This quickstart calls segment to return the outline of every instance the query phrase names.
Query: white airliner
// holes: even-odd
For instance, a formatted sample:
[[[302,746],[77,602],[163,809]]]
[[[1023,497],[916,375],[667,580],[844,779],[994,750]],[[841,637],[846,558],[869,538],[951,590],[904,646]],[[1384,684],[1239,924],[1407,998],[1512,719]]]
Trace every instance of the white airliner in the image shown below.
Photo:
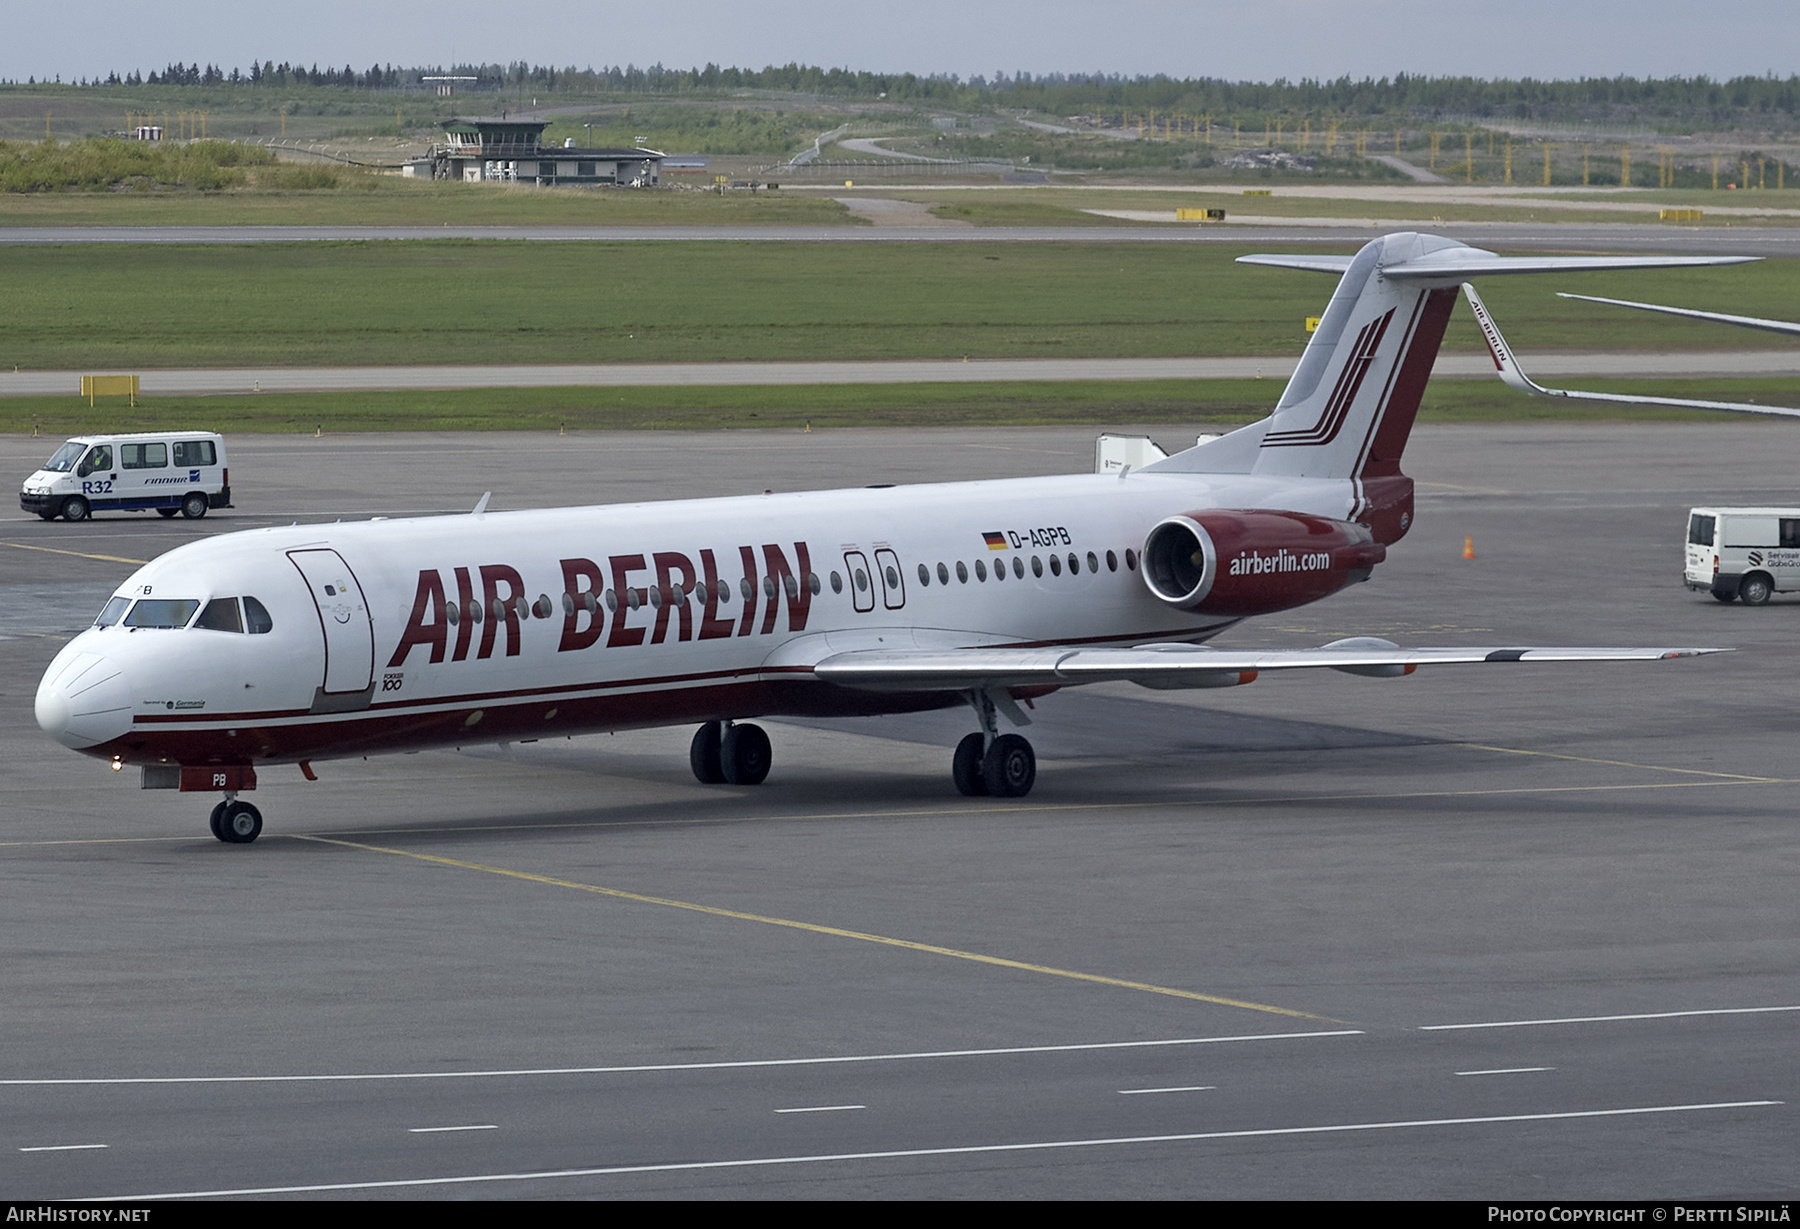
[[[1720,258],[1502,257],[1435,236],[1404,233],[1373,240],[1353,257],[1245,256],[1247,262],[1338,273],[1342,280],[1270,418],[1149,465],[1116,473],[500,513],[376,521],[242,531],[184,545],[138,570],[47,669],[35,698],[38,724],[62,744],[120,765],[143,765],[145,786],[223,792],[211,823],[220,840],[247,844],[261,832],[261,814],[238,794],[255,787],[257,768],[374,753],[696,722],[691,765],[701,781],[758,784],[770,770],[770,740],[748,717],[862,715],[970,705],[977,727],[954,751],[953,782],[965,795],[1024,796],[1036,778],[1031,744],[998,723],[1028,724],[1018,702],[1081,683],[1123,679],[1159,689],[1246,685],[1264,671],[1322,667],[1386,679],[1428,664],[1650,660],[1711,651],[1687,648],[1405,648],[1366,636],[1293,651],[1228,651],[1203,644],[1242,619],[1307,604],[1366,578],[1411,526],[1414,490],[1399,461],[1460,284],[1490,274],[1736,263]]]

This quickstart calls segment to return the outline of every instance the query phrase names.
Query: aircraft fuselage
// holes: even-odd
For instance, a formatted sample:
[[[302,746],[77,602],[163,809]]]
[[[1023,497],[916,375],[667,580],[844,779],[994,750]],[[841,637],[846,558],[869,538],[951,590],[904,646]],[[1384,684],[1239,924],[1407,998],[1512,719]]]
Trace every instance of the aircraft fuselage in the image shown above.
[[[46,674],[39,719],[64,745],[124,763],[255,764],[769,715],[859,715],[961,704],[958,692],[878,693],[818,682],[810,664],[831,653],[862,649],[1096,645],[1205,640],[1238,619],[1173,608],[1145,587],[1137,566],[1147,531],[1165,516],[1201,508],[1274,506],[1342,518],[1354,499],[1348,481],[1138,474],[1126,477],[1087,475],[302,526],[232,533],[182,547],[138,570],[115,596],[197,602],[253,596],[270,614],[268,631],[124,625],[94,627],[70,642]]]

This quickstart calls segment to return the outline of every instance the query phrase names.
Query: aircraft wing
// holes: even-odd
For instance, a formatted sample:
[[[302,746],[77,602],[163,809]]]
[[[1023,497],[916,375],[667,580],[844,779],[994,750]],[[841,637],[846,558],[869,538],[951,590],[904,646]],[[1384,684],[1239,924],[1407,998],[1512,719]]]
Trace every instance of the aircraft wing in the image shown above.
[[[1561,292],[1557,292],[1560,297],[1607,304],[1694,319],[1710,321],[1793,336],[1800,336],[1800,323],[1710,312]]]
[[[1462,289],[1470,304],[1503,382],[1525,395],[1591,403],[1636,404],[1780,416],[1800,417],[1800,409],[1750,403],[1668,398],[1634,394],[1614,394],[1547,388],[1536,383],[1523,372],[1488,311],[1472,286],[1464,283]]]
[[[1073,647],[925,650],[857,650],[828,656],[812,668],[819,679],[868,691],[931,691],[1014,686],[1061,686],[1110,681],[1128,681],[1154,688],[1178,689],[1234,686],[1252,681],[1264,671],[1324,668],[1373,677],[1400,677],[1424,665],[1660,660],[1702,655],[1729,650],[1685,647],[1431,647],[1407,649],[1378,638],[1357,637],[1310,649],[1229,651],[1191,644],[1155,644],[1129,648],[1079,648]]]

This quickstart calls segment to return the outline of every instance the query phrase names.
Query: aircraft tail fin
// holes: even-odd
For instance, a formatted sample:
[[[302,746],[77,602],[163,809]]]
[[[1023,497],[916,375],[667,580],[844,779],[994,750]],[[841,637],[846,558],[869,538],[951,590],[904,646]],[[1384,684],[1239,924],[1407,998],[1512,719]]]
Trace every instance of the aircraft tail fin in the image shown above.
[[[1400,460],[1457,295],[1455,282],[1386,276],[1385,266],[1404,264],[1449,249],[1473,250],[1443,238],[1400,233],[1370,242],[1350,261],[1270,419],[1251,472],[1269,476],[1352,479],[1358,483],[1359,504],[1354,518],[1366,521],[1384,544],[1399,540],[1411,522],[1412,483],[1400,473]]]
[[[1473,251],[1445,238],[1399,233],[1367,243],[1349,263],[1271,417],[1253,472],[1280,476],[1346,478],[1398,472],[1398,462],[1455,301],[1455,283],[1389,276],[1387,270],[1443,251]]]
[[[1405,533],[1412,519],[1412,482],[1400,472],[1400,462],[1459,289],[1468,278],[1485,275],[1731,264],[1754,258],[1627,256],[1503,256],[1438,236],[1407,232],[1387,235],[1367,243],[1352,257],[1269,255],[1239,257],[1240,262],[1341,274],[1339,283],[1272,415],[1253,432],[1249,428],[1146,468],[1169,472],[1209,472],[1215,464],[1248,462],[1248,473],[1277,478],[1342,479],[1356,484],[1356,505],[1351,517],[1372,527],[1376,540],[1389,545]]]

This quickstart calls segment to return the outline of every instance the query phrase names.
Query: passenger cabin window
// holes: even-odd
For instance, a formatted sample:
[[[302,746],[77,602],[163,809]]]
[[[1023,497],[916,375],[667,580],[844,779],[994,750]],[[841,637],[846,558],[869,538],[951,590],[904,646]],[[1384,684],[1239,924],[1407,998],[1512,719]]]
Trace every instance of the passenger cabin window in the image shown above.
[[[236,598],[214,598],[207,604],[194,626],[198,628],[227,632],[240,633],[244,630]]]
[[[190,599],[141,599],[135,603],[123,621],[125,626],[141,628],[185,628],[200,606],[199,600]]]
[[[173,444],[174,464],[179,467],[210,467],[216,463],[216,454],[213,442],[208,439],[198,441],[178,441]]]
[[[121,444],[120,449],[121,466],[125,469],[167,468],[167,445],[161,442]]]
[[[1800,548],[1800,518],[1781,518],[1779,524],[1779,543],[1781,547],[1789,549]]]
[[[1715,517],[1694,514],[1690,518],[1688,543],[1692,545],[1712,546],[1714,544],[1715,524]],[[1783,536],[1786,537],[1786,527],[1790,522],[1783,521]]]

